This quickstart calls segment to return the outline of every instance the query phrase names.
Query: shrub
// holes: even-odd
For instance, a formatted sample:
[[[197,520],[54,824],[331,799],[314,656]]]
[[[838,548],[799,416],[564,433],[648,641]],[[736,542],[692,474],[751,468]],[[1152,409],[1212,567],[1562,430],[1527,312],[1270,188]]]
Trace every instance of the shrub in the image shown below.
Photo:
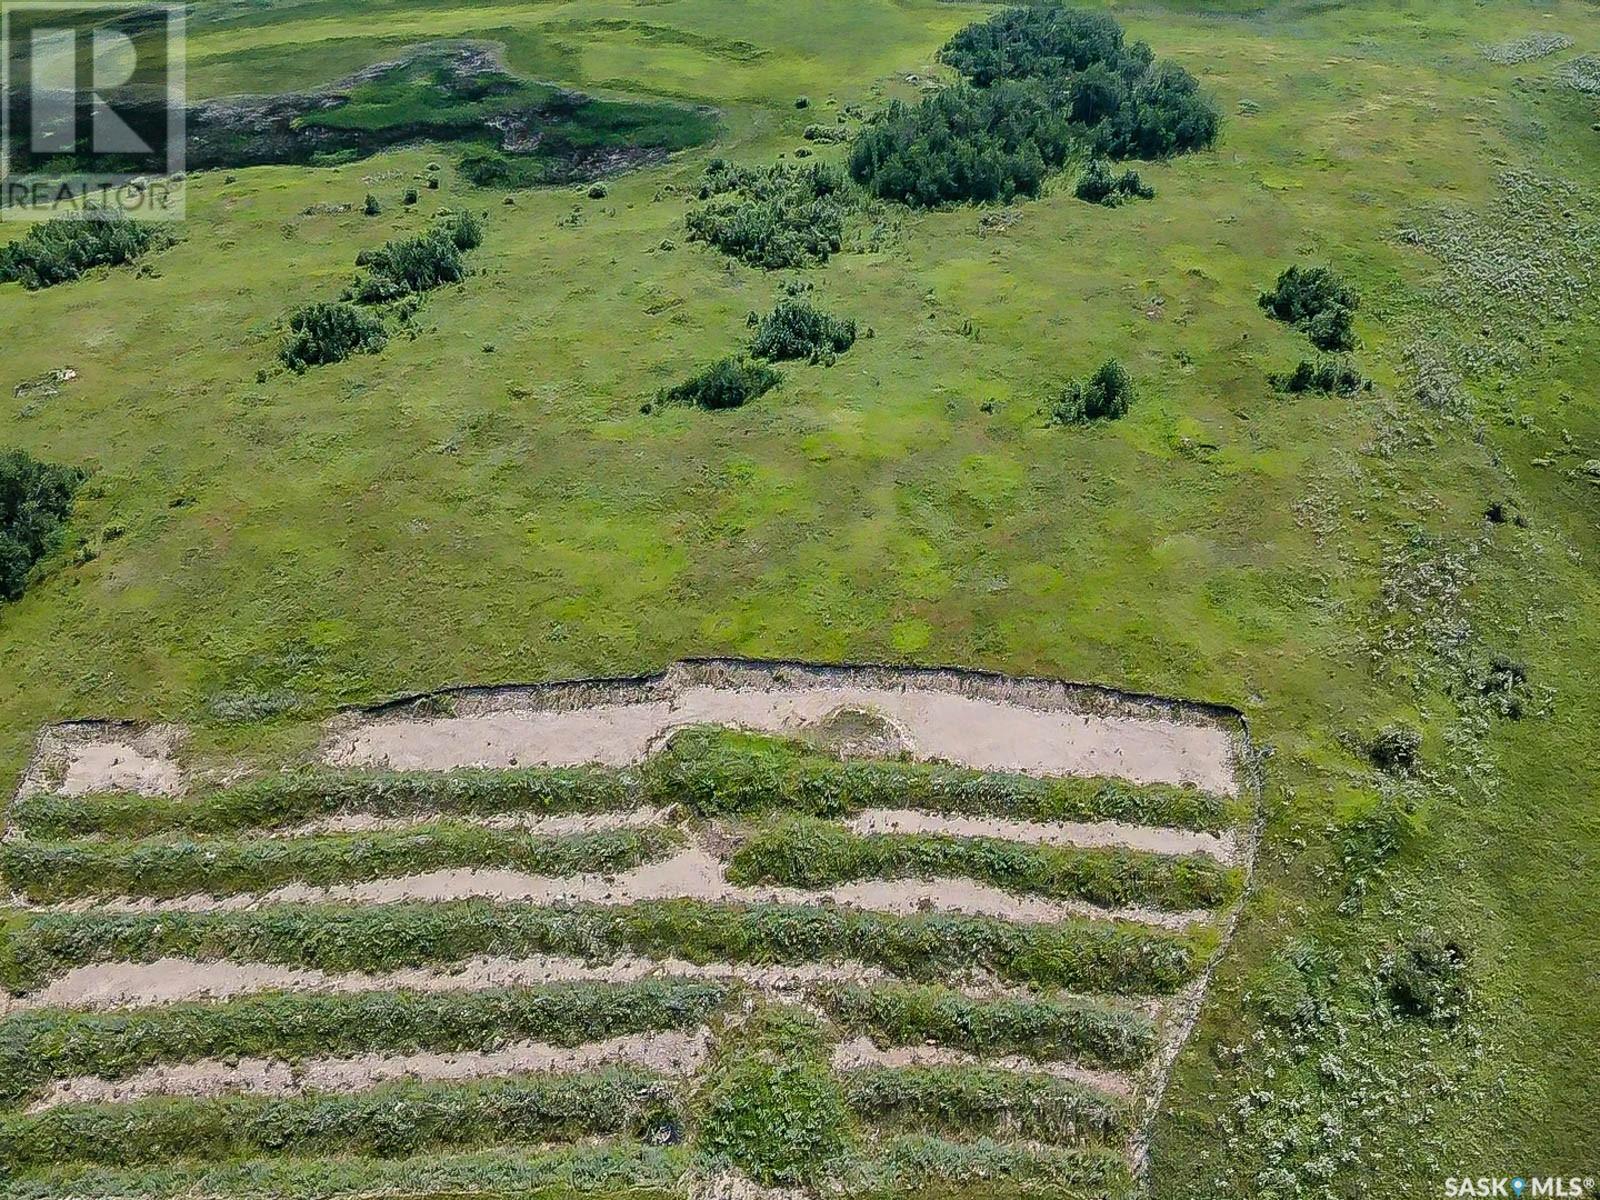
[[[688,213],[686,221],[690,241],[702,241],[752,266],[773,269],[797,268],[826,260],[842,246],[846,204],[841,194],[845,182],[835,169],[822,164],[799,166],[777,164],[764,170],[733,167],[718,158],[710,164],[700,187],[700,199],[712,201]]]
[[[1128,413],[1135,396],[1131,379],[1118,361],[1111,358],[1086,379],[1070,381],[1052,402],[1051,418],[1057,424],[1074,424],[1103,419],[1116,419]]]
[[[1118,176],[1113,174],[1108,163],[1102,159],[1091,159],[1075,184],[1075,194],[1079,199],[1108,206],[1115,206],[1130,198],[1150,199],[1154,197],[1154,189],[1144,184],[1136,171],[1128,170]]]
[[[402,201],[405,206],[413,206],[418,202],[419,196],[418,190],[414,187],[410,187],[405,190]]]
[[[423,235],[386,243],[378,250],[363,250],[357,259],[357,265],[367,267],[368,273],[357,278],[348,297],[362,303],[380,303],[431,290],[449,283],[458,282],[465,277],[465,264],[453,235],[441,226]]]
[[[365,198],[363,209],[364,214],[368,216],[376,216],[381,214],[382,208],[380,203],[374,194],[368,193]]]
[[[1356,344],[1352,325],[1354,312],[1359,308],[1359,298],[1354,289],[1329,267],[1321,266],[1304,269],[1291,265],[1279,276],[1273,291],[1260,294],[1259,305],[1273,318],[1304,332],[1318,349],[1332,352],[1353,350]]]
[[[739,407],[767,392],[781,380],[780,373],[761,363],[730,357],[711,364],[683,383],[658,393],[657,402],[663,404],[692,405],[707,409],[723,409]]]
[[[26,235],[0,248],[0,283],[19,282],[30,291],[76,280],[93,267],[127,265],[147,251],[167,245],[171,237],[151,222],[130,220],[115,213],[95,210],[76,216],[61,217],[33,225]]]
[[[469,211],[440,214],[431,232],[437,235],[446,237],[459,251],[466,252],[478,248],[483,242],[483,230],[480,220]]]
[[[1369,754],[1374,764],[1383,770],[1396,773],[1407,773],[1417,766],[1422,740],[1422,734],[1413,727],[1397,723],[1384,727],[1373,739],[1369,746]]]
[[[0,599],[13,602],[23,594],[31,567],[53,547],[60,529],[70,513],[73,499],[86,474],[78,468],[40,462],[21,449],[0,451]]]
[[[1276,391],[1288,394],[1301,394],[1312,391],[1349,396],[1370,385],[1347,360],[1325,359],[1315,363],[1303,359],[1289,374],[1274,374],[1268,377]]]
[[[1404,947],[1387,956],[1379,971],[1379,978],[1391,1007],[1398,1013],[1440,1023],[1453,1023],[1463,1014],[1469,995],[1465,971],[1466,953],[1458,943],[1444,939],[1437,931],[1429,929],[1421,932]]]
[[[290,316],[290,336],[279,352],[281,361],[293,371],[302,372],[308,367],[342,361],[357,353],[376,353],[386,345],[387,335],[381,321],[347,303],[319,303],[300,307]]]
[[[817,360],[847,351],[855,343],[857,328],[855,320],[835,318],[800,299],[783,299],[766,317],[750,316],[758,329],[749,351],[755,357],[778,361],[801,359]]]
[[[587,194],[590,199],[605,199],[608,195],[608,187],[602,182],[596,182],[589,187]]]

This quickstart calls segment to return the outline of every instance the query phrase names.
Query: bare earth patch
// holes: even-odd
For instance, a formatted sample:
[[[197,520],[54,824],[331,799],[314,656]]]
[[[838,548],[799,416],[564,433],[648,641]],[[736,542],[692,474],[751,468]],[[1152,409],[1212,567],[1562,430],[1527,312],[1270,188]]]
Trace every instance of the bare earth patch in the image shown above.
[[[179,734],[172,726],[141,727],[117,722],[83,721],[48,726],[41,732],[34,755],[17,793],[22,797],[44,792],[70,796],[119,791],[150,795],[176,795],[182,790],[182,774],[175,757]]]
[[[789,734],[835,725],[841,712],[874,714],[899,732],[898,743],[916,758],[945,760],[980,769],[1068,775],[1113,776],[1139,783],[1192,784],[1223,795],[1237,795],[1235,731],[1197,707],[1039,681],[1013,681],[956,672],[689,662],[646,680],[474,691],[441,697],[455,715],[421,715],[403,710],[341,717],[329,726],[324,753],[330,766],[433,770],[524,765],[626,765],[640,761],[675,729],[706,724]]]

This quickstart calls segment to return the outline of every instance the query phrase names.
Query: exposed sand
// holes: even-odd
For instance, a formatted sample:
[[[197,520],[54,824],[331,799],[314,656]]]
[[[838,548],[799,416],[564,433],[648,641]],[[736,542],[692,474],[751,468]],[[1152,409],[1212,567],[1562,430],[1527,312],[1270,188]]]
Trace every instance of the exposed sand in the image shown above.
[[[47,1007],[98,1010],[224,999],[268,991],[309,991],[335,993],[402,990],[465,991],[582,981],[624,983],[652,977],[737,981],[768,996],[792,999],[821,984],[868,984],[893,978],[887,971],[858,962],[812,963],[799,965],[697,964],[682,960],[626,956],[605,964],[564,956],[536,956],[523,959],[480,957],[444,969],[412,968],[380,973],[335,973],[267,964],[165,958],[148,963],[114,962],[74,968],[27,996],[10,998],[14,1011]],[[944,983],[975,995],[1027,995],[1024,988],[1006,986],[990,975],[975,970]]]
[[[779,682],[775,671],[762,687],[753,685],[747,670],[739,686],[711,686],[671,672],[649,695],[576,707],[550,707],[533,694],[506,693],[462,716],[343,719],[332,727],[324,755],[331,766],[434,770],[470,766],[504,768],[516,765],[625,765],[638,762],[672,730],[700,723],[774,732],[797,732],[824,722],[841,709],[874,713],[900,732],[902,743],[917,757],[942,759],[984,769],[1050,774],[1114,776],[1141,783],[1189,783],[1224,795],[1237,793],[1233,736],[1217,725],[1137,716],[1080,713],[909,684],[901,686],[808,682],[798,686]]]
[[[219,897],[196,895],[169,900],[129,897],[39,907],[46,911],[204,912],[237,910],[280,904],[435,902],[475,898],[544,905],[562,903],[621,905],[661,899],[693,899],[711,902],[833,905],[900,916],[920,912],[953,912],[1030,923],[1058,922],[1073,917],[1124,920],[1177,930],[1212,918],[1206,910],[1172,913],[1141,908],[1107,909],[1081,901],[1018,895],[966,878],[865,880],[817,890],[769,886],[741,887],[725,879],[722,861],[702,846],[691,846],[670,857],[613,875],[582,874],[557,877],[500,869],[450,869],[326,887],[291,884],[263,893]]]
[[[669,810],[657,807],[581,814],[506,813],[489,816],[425,813],[396,817],[386,817],[362,813],[341,814],[287,829],[267,831],[262,835],[278,838],[404,830],[434,823],[469,824],[502,831],[521,831],[537,836],[559,836],[611,830],[645,828],[672,822]]]
[[[837,1044],[832,1057],[833,1069],[841,1071],[870,1067],[950,1066],[979,1066],[1021,1072],[1042,1073],[1073,1080],[1109,1093],[1125,1096],[1133,1094],[1134,1084],[1130,1077],[1122,1073],[1092,1069],[1066,1062],[1037,1060],[1017,1055],[982,1058],[960,1050],[930,1045],[879,1047],[868,1037],[862,1036]]]
[[[1231,836],[1107,821],[1090,823],[1038,822],[985,817],[944,816],[919,810],[868,809],[844,822],[851,831],[860,834],[898,833],[924,833],[960,837],[983,837],[1027,843],[1084,847],[1115,847],[1173,855],[1205,854],[1227,865],[1238,860],[1238,847]]]
[[[32,1113],[66,1104],[127,1102],[153,1096],[209,1097],[225,1094],[248,1094],[280,1097],[319,1091],[352,1092],[401,1079],[435,1082],[462,1081],[532,1072],[570,1073],[622,1062],[662,1073],[689,1076],[702,1069],[711,1046],[709,1029],[622,1036],[569,1048],[524,1041],[493,1052],[427,1053],[389,1056],[370,1053],[348,1058],[313,1058],[293,1063],[278,1059],[244,1058],[231,1062],[215,1059],[151,1067],[116,1081],[85,1075],[55,1082],[48,1094],[30,1107]]]
[[[36,752],[18,790],[19,797],[45,792],[71,796],[110,791],[123,791],[149,795],[177,795],[182,789],[182,773],[174,757],[178,732],[171,726],[137,727],[113,723],[75,722],[46,727],[40,735]]]

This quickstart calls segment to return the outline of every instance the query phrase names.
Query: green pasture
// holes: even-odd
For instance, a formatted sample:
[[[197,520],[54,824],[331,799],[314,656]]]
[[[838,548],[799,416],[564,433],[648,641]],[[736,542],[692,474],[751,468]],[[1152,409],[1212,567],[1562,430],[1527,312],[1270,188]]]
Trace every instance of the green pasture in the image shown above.
[[[805,126],[918,92],[944,39],[987,9],[932,0],[461,3],[278,1],[196,4],[190,18],[190,82],[198,96],[311,88],[428,39],[490,39],[517,75],[615,100],[676,100],[718,108],[720,140],[588,189],[474,190],[456,176],[451,146],[416,145],[336,168],[270,167],[195,175],[179,243],[130,268],[35,293],[0,287],[0,444],[91,469],[63,548],[21,601],[0,608],[0,780],[16,781],[42,722],[89,715],[188,724],[187,759],[201,773],[311,760],[320,720],[340,705],[448,685],[637,673],[693,653],[949,664],[1079,679],[1240,706],[1265,752],[1265,841],[1244,916],[1152,1132],[1151,1185],[1156,1196],[1436,1195],[1447,1175],[1593,1174],[1600,1081],[1600,889],[1596,889],[1600,622],[1600,433],[1592,243],[1600,220],[1600,105],[1555,80],[1561,62],[1600,49],[1600,8],[1583,0],[1177,0],[1110,3],[1126,27],[1199,75],[1226,115],[1216,150],[1138,167],[1157,198],[1112,210],[1074,200],[1069,178],[1010,210],[876,211],[858,220],[854,248],[809,271],[766,275],[685,240],[682,218],[712,156],[761,165],[800,149]],[[432,294],[385,351],[295,376],[274,366],[288,312],[343,289],[360,249],[423,230],[438,210],[466,206],[486,215],[467,281]],[[834,366],[785,364],[780,386],[740,410],[640,409],[662,389],[740,348],[791,277],[864,335]],[[1255,295],[1294,263],[1333,263],[1361,291],[1356,362],[1376,387],[1354,398],[1276,395],[1266,378],[1310,354],[1304,338],[1261,313]],[[1455,1022],[1394,1015],[1382,1000],[1407,947],[1430,928],[1465,947],[1469,1013]],[[1139,398],[1122,421],[1063,430],[1045,422],[1048,393],[1114,355],[1130,370]],[[1395,720],[1422,730],[1421,773],[1395,780],[1370,764],[1363,746]],[[1477,672],[1498,653],[1525,663],[1530,697],[1519,720],[1491,712]],[[1481,45],[1539,32],[1566,33],[1573,47],[1514,67],[1490,64]],[[13,400],[13,386],[65,365],[79,372],[56,396]],[[1507,173],[1525,173],[1549,209],[1505,204]],[[1587,270],[1590,285],[1558,316],[1554,299]],[[443,186],[399,202],[439,162]],[[1484,520],[1495,501],[1523,522]]]

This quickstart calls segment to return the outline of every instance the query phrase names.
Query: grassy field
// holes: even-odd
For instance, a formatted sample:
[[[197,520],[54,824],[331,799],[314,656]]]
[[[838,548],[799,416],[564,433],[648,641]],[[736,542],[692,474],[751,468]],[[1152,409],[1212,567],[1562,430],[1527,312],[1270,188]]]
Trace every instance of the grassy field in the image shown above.
[[[1446,1175],[1593,1174],[1600,1089],[1600,896],[1592,886],[1600,819],[1598,582],[1600,417],[1593,377],[1600,104],[1558,81],[1563,63],[1600,50],[1600,9],[1581,1],[1114,3],[1119,20],[1197,73],[1226,115],[1217,149],[1139,168],[1158,196],[1114,211],[1074,200],[1068,181],[1008,210],[884,211],[871,238],[804,275],[816,302],[873,330],[833,366],[787,365],[781,386],[737,412],[640,409],[658,391],[746,342],[745,313],[770,309],[784,281],[684,241],[683,213],[713,155],[761,165],[801,147],[804,126],[918,90],[942,41],[987,9],[925,0],[480,4],[202,3],[191,18],[190,81],[199,95],[315,87],[426,38],[501,41],[510,70],[612,99],[674,99],[720,109],[720,141],[608,182],[608,190],[474,191],[439,146],[408,147],[337,168],[266,167],[194,177],[182,240],[147,263],[36,293],[0,288],[0,444],[91,468],[63,549],[23,600],[0,608],[0,779],[15,780],[41,723],[85,714],[186,722],[192,762],[213,770],[309,756],[318,720],[339,705],[444,685],[643,671],[689,653],[954,664],[1087,680],[1238,705],[1266,751],[1268,820],[1255,887],[1153,1135],[1150,1186],[1156,1196],[1439,1195]],[[464,205],[487,214],[468,280],[435,293],[387,350],[298,376],[272,370],[289,310],[338,295],[360,248],[421,230],[438,209]],[[1307,354],[1305,339],[1261,313],[1255,295],[1294,263],[1333,262],[1362,292],[1357,362],[1376,387],[1352,398],[1276,395],[1266,380]],[[1463,948],[1468,995],[1456,1020],[1398,1016],[1379,997],[1429,928]],[[1114,354],[1130,369],[1140,398],[1121,422],[1068,430],[1045,424],[1046,393]],[[1420,772],[1399,780],[1372,767],[1364,746],[1394,720],[1423,731]],[[1491,62],[1482,45],[1559,32],[1574,45],[1517,65]],[[1526,666],[1513,720],[1489,677],[1497,653]],[[11,400],[11,387],[65,365],[79,372],[56,396]],[[446,164],[441,188],[400,204],[434,160]]]

